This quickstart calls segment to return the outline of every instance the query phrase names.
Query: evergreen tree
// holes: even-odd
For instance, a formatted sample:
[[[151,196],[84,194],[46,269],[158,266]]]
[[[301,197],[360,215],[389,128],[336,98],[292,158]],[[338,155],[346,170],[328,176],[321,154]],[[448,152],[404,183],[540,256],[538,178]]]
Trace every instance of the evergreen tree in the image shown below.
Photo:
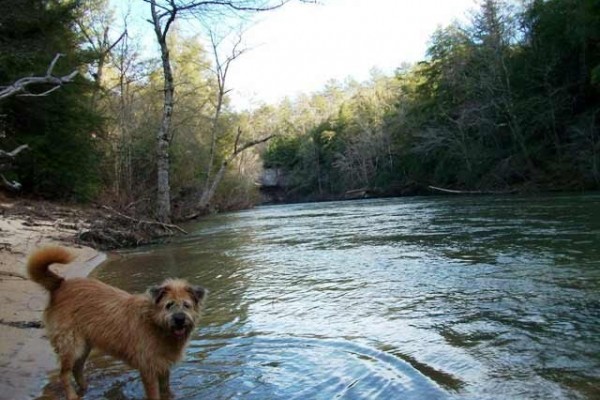
[[[23,184],[23,191],[47,197],[83,200],[93,195],[98,189],[98,164],[100,156],[95,145],[102,135],[101,119],[89,106],[90,82],[80,75],[73,83],[42,97],[14,96],[0,103],[3,130],[0,146],[7,148],[23,143],[30,144],[31,151],[21,156],[15,172]],[[77,68],[84,60],[74,26],[77,3],[54,0],[0,0],[0,61],[0,84],[7,85],[22,76],[44,74],[55,54],[60,53],[64,55],[56,65],[55,74],[62,75]],[[49,87],[31,88],[32,93],[42,93]]]

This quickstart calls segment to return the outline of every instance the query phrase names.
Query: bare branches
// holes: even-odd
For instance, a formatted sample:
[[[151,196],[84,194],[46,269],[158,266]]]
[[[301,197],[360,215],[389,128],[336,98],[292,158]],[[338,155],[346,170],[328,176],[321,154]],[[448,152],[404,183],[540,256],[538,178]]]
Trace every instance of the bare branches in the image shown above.
[[[292,0],[281,0],[274,4],[268,1],[245,0],[233,1],[223,1],[219,0],[209,1],[193,1],[189,2],[169,0],[167,5],[156,4],[157,7],[165,12],[161,16],[174,12],[184,12],[204,8],[208,8],[212,6],[219,7],[225,7],[235,11],[258,12],[276,10]],[[151,4],[156,2],[153,0],[142,0]]]
[[[51,62],[46,72],[46,75],[41,77],[25,77],[19,79],[10,85],[0,89],[0,100],[22,93],[21,96],[32,96],[34,97],[45,96],[58,89],[63,85],[72,81],[79,72],[76,70],[67,75],[60,77],[53,76],[53,71],[58,60],[63,54],[58,53]],[[41,93],[29,93],[27,90],[29,86],[37,84],[50,84],[55,85],[54,87]]]
[[[23,151],[30,148],[27,144],[22,144],[24,145],[19,146],[12,151],[10,152],[5,151],[1,149],[0,150],[0,158],[6,158],[13,159],[22,151]]]
[[[241,0],[229,1],[221,0],[203,1],[169,0],[142,0],[151,5],[152,11],[152,19],[147,20],[152,24],[159,29],[164,41],[170,27],[178,16],[185,17],[201,17],[209,15],[223,15],[228,11],[234,13],[241,13],[264,12],[278,9],[293,0]],[[309,3],[316,4],[318,1],[310,0],[297,0],[303,3]]]
[[[215,31],[210,29],[209,33],[211,45],[213,51],[213,55],[215,59],[215,67],[216,69],[215,74],[217,78],[219,93],[221,97],[229,91],[225,89],[225,83],[231,63],[245,53],[249,49],[245,48],[239,48],[242,44],[242,33],[240,32],[232,46],[231,53],[222,61],[219,54],[219,46],[221,41],[218,40]]]
[[[60,77],[53,76],[54,69],[59,59],[63,54],[58,53],[50,63],[47,69],[45,76],[37,77],[28,77],[20,78],[11,85],[4,87],[0,89],[0,100],[16,95],[34,97],[43,97],[59,89],[63,85],[72,81],[79,72],[76,70],[67,75]],[[12,162],[19,153],[30,148],[26,143],[9,152],[1,149],[0,150],[0,162],[3,158],[9,160],[0,166],[2,170],[10,170]],[[18,181],[10,181],[2,174],[0,174],[0,183],[11,190],[16,191],[20,190],[22,186]],[[55,86],[40,93],[32,93],[28,92],[28,87],[32,85],[38,85],[41,84],[50,84]]]
[[[23,151],[29,149],[28,144],[24,144],[19,146],[13,150],[9,152],[0,149],[0,171],[9,170],[12,168],[12,161]],[[9,189],[15,191],[19,191],[22,186],[18,181],[9,181],[4,175],[0,173],[0,183]],[[3,161],[3,159],[7,159],[7,161]]]
[[[160,128],[157,134],[157,173],[158,177],[157,192],[157,215],[161,222],[168,222],[171,214],[170,201],[169,170],[169,147],[172,136],[171,131],[171,121],[174,105],[174,97],[175,89],[167,39],[170,28],[178,16],[183,17],[187,16],[202,17],[213,15],[223,15],[222,10],[237,12],[257,12],[273,10],[281,7],[292,0],[233,0],[229,1],[219,0],[206,1],[190,0],[142,0],[150,5],[151,17],[149,21],[152,25],[160,48],[164,79],[164,93],[163,114]],[[213,119],[211,153],[208,166],[204,192],[201,199],[210,198],[223,175],[225,169],[223,164],[211,184],[211,177],[216,146],[216,139],[218,132],[218,125],[223,104],[223,99],[227,92],[225,88],[225,81],[231,62],[241,55],[244,51],[239,49],[241,38],[234,45],[231,55],[221,62],[217,51],[218,43],[215,35],[211,34],[211,40],[216,60],[216,73],[218,81],[219,91]],[[202,200],[201,203],[209,204]]]
[[[256,140],[252,140],[243,144],[244,145],[239,146],[240,139],[243,132],[239,126],[237,132],[232,153],[222,161],[219,169],[215,175],[211,180],[208,180],[199,202],[198,205],[199,212],[190,215],[185,218],[186,220],[195,218],[208,210],[211,202],[222,179],[229,164],[237,158],[242,153],[246,150],[259,144],[266,142],[277,135],[270,135]]]
[[[241,153],[247,149],[255,146],[259,144],[264,143],[276,136],[277,135],[271,135],[255,140],[254,140],[247,142],[240,147],[239,148],[237,147],[240,134],[241,134],[241,129],[238,128],[238,137],[236,137],[236,140],[234,152],[230,158],[231,160]]]
[[[138,219],[119,212],[116,210],[108,206],[103,206],[101,207],[113,213],[122,218],[133,222],[137,224],[153,225],[157,225],[167,230],[173,229],[178,231],[183,234],[187,234],[189,233],[177,225],[163,222],[157,221]]]
[[[17,181],[11,181],[7,180],[5,176],[2,174],[0,174],[0,179],[2,184],[9,189],[15,191],[19,191],[22,187],[21,183]]]

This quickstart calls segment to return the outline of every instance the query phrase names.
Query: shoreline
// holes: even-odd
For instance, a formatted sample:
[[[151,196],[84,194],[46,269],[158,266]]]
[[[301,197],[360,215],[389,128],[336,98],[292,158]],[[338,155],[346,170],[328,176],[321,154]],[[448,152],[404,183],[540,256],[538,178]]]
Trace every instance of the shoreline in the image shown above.
[[[51,268],[64,278],[84,277],[89,275],[93,270],[107,259],[107,255],[90,247],[78,245],[73,241],[76,231],[70,228],[64,228],[64,221],[39,218],[22,215],[12,215],[5,204],[0,204],[2,213],[0,221],[0,300],[3,304],[0,310],[0,399],[16,400],[38,398],[50,379],[50,373],[58,368],[56,357],[43,329],[42,314],[47,303],[48,295],[44,289],[26,278],[26,263],[30,253],[38,248],[50,245],[59,245],[65,247],[75,255],[75,259],[68,265],[55,265]]]

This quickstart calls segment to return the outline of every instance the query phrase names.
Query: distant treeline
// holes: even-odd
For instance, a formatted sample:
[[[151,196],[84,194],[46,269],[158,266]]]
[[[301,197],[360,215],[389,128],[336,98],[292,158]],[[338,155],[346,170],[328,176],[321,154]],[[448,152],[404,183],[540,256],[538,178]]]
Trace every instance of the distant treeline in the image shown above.
[[[365,189],[375,194],[390,195],[419,192],[432,185],[454,189],[479,190],[544,190],[597,189],[600,185],[600,0],[537,0],[524,3],[484,0],[466,24],[455,24],[437,30],[431,38],[426,60],[400,68],[392,78],[375,72],[368,83],[332,83],[320,93],[279,104],[274,113],[279,116],[281,136],[271,142],[263,157],[265,167],[278,168],[283,177],[285,199],[337,198],[352,190]]]

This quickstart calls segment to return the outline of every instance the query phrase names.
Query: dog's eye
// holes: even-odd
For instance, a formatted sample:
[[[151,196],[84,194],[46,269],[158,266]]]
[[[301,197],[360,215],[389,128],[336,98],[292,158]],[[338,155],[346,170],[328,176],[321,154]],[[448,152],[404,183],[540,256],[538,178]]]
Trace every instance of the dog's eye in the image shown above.
[[[187,309],[191,308],[191,303],[190,303],[186,301],[183,303],[183,307]]]
[[[165,308],[169,310],[170,309],[175,305],[175,302],[171,301],[170,301],[166,303]]]

